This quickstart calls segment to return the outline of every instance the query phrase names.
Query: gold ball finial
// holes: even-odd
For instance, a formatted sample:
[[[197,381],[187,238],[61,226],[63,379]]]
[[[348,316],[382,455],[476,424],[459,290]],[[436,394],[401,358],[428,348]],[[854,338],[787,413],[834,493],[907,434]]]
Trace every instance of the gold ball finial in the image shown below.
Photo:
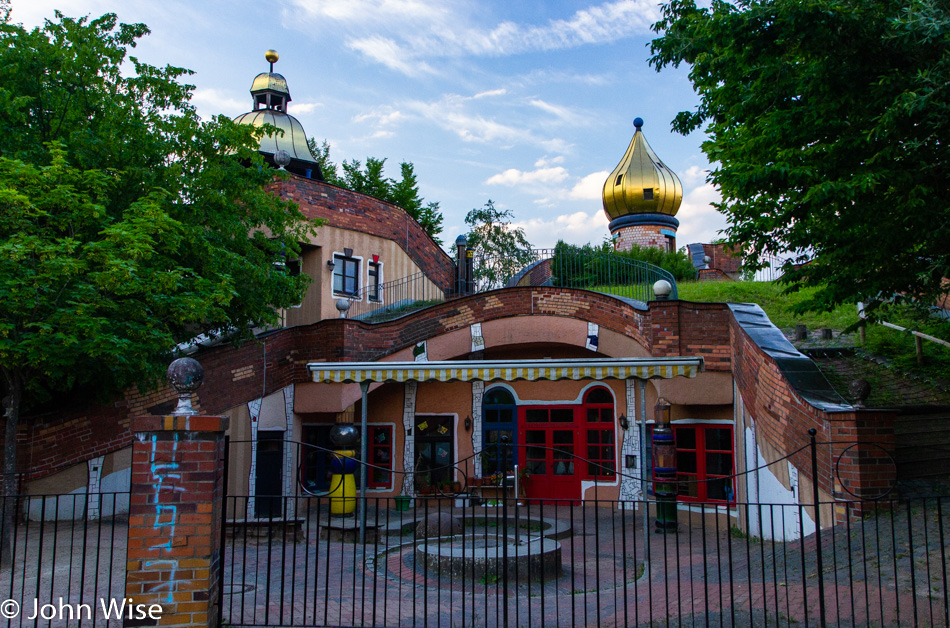
[[[265,58],[268,62],[273,64],[279,60],[279,56],[276,50],[270,49],[265,52]]]

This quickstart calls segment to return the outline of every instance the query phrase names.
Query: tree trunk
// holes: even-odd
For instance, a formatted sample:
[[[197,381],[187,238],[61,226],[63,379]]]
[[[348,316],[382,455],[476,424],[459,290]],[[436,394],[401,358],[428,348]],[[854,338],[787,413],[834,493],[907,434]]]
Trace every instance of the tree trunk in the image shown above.
[[[4,369],[4,375],[7,383],[8,395],[4,398],[6,425],[5,429],[2,494],[0,508],[0,566],[7,567],[12,563],[13,550],[12,546],[13,536],[14,516],[17,500],[16,461],[18,424],[23,393],[23,381],[18,372]]]

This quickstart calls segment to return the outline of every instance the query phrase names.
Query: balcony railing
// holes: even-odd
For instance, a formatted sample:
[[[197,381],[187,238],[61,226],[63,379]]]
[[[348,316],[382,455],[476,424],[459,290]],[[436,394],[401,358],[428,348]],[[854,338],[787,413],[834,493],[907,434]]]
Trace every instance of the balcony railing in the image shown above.
[[[458,294],[475,294],[506,287],[521,286],[557,286],[595,291],[642,302],[656,299],[653,284],[663,278],[673,287],[669,299],[677,299],[677,286],[673,275],[666,270],[645,262],[623,258],[609,253],[564,247],[552,249],[536,249],[521,257],[505,256],[486,256],[475,258],[473,266],[473,278],[458,290]],[[374,323],[392,320],[424,308],[444,302],[450,294],[433,283],[421,272],[376,286],[366,286],[354,295],[346,298],[351,302],[346,314],[348,318]]]

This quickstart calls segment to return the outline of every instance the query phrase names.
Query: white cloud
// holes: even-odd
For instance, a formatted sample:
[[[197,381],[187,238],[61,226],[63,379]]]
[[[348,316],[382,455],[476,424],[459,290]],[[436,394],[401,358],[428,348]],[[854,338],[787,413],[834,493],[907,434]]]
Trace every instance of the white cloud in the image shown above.
[[[361,123],[359,122],[373,121],[380,126],[390,125],[399,122],[406,117],[398,110],[388,109],[378,109],[371,112],[356,115],[352,118],[353,122]]]
[[[481,92],[474,95],[471,99],[479,99],[489,97],[499,96],[507,94],[507,89],[503,88],[491,90]]]
[[[435,102],[412,101],[402,104],[402,108],[423,118],[443,129],[456,134],[465,142],[488,143],[500,144],[500,147],[505,148],[518,144],[539,146],[549,152],[560,153],[567,151],[570,146],[561,138],[545,138],[539,137],[524,127],[501,123],[480,113],[471,112],[468,103],[473,99],[455,94],[447,94]]]
[[[435,72],[427,63],[417,60],[416,55],[402,47],[390,38],[379,36],[373,36],[365,38],[350,40],[347,46],[361,53],[368,58],[405,75],[413,77]]]
[[[434,70],[421,59],[466,56],[501,56],[525,52],[558,50],[615,41],[636,34],[651,34],[651,26],[660,16],[654,0],[617,0],[579,10],[569,17],[537,25],[503,22],[487,27],[477,22],[483,12],[475,3],[445,0],[435,3],[418,0],[325,0],[316,3],[309,0],[291,0],[282,13],[286,25],[315,30],[336,28],[345,30],[346,46],[359,52],[371,60],[408,76],[417,76]]]
[[[601,200],[603,192],[603,185],[609,175],[609,171],[598,171],[585,176],[569,191],[568,197],[572,199],[583,200]]]
[[[524,228],[527,239],[537,248],[552,248],[559,239],[572,244],[600,243],[609,233],[607,216],[601,211],[597,210],[591,213],[580,211],[568,214],[559,215],[550,220],[535,218],[514,223],[514,226]]]
[[[717,202],[722,198],[711,184],[703,184],[688,191],[684,196],[683,202],[676,216],[681,225],[677,231],[677,246],[684,246],[691,243],[707,243],[722,236],[717,232],[725,228],[727,224],[726,218],[712,207],[711,203]]]
[[[301,102],[291,101],[288,110],[288,112],[294,115],[304,115],[309,114],[321,107],[323,107],[323,103],[313,102]]]
[[[694,165],[686,169],[686,171],[682,174],[681,179],[686,186],[697,185],[704,183],[709,170],[708,167],[701,167]]]
[[[562,167],[559,166],[551,168],[542,168],[532,171],[522,171],[515,169],[509,169],[501,173],[494,175],[484,182],[489,185],[503,185],[507,186],[528,185],[532,185],[542,183],[555,183],[560,182],[568,177],[568,172]]]
[[[574,125],[582,124],[587,121],[585,118],[569,108],[549,103],[539,99],[530,100],[531,105],[543,111],[552,115],[562,122]]]
[[[236,99],[226,91],[212,88],[198,88],[193,94],[192,103],[204,119],[215,115],[222,114],[233,117],[248,111],[253,108],[249,98]]]
[[[534,164],[536,168],[543,168],[549,166],[553,164],[560,164],[564,162],[565,158],[563,155],[558,155],[549,159],[547,156],[539,158]]]

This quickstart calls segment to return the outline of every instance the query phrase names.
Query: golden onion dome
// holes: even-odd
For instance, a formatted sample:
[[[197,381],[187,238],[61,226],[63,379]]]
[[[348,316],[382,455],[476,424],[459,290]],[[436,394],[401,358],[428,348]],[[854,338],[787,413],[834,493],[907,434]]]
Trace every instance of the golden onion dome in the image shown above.
[[[653,213],[674,216],[682,203],[683,189],[680,179],[659,159],[650,146],[641,130],[643,123],[642,118],[635,118],[634,123],[636,131],[621,161],[605,181],[602,194],[604,211],[611,221],[633,214]]]
[[[301,123],[293,116],[287,113],[288,102],[292,101],[285,77],[273,72],[273,65],[278,59],[277,51],[269,50],[265,54],[265,58],[270,64],[270,71],[256,75],[250,90],[253,98],[253,110],[234,119],[236,123],[258,127],[268,124],[280,129],[284,133],[268,135],[261,138],[260,150],[271,162],[275,162],[275,157],[281,149],[289,154],[290,160],[287,170],[306,176],[322,180],[322,173],[318,162],[309,149],[306,133]]]

